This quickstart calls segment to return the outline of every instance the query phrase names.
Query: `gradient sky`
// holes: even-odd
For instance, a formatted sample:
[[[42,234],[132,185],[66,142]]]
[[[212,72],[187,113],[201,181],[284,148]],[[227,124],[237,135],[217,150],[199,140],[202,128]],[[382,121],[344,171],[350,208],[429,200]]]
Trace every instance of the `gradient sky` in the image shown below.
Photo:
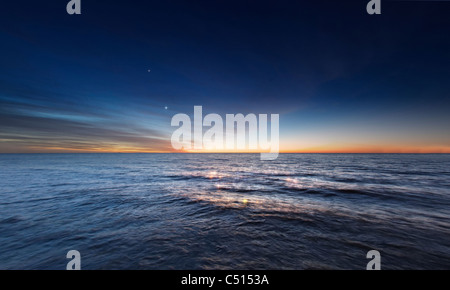
[[[195,104],[203,106],[204,113],[276,113],[280,114],[280,148],[286,152],[450,152],[450,1],[382,1],[382,15],[367,15],[365,8],[367,0],[343,1],[233,1],[94,1],[82,0],[82,15],[68,15],[64,9],[68,1],[27,1],[5,1],[0,10],[0,152],[171,152],[170,138],[174,128],[169,126],[172,116],[178,112],[192,115]]]

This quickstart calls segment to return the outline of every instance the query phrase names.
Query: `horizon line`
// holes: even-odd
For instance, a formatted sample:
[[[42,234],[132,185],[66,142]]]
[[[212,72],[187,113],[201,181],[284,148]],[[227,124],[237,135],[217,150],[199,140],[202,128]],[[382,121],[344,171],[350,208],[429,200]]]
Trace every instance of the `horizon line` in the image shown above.
[[[9,154],[255,154],[268,153],[266,152],[162,152],[144,152],[146,151],[138,152],[111,152],[105,151],[103,152],[0,152],[0,154],[4,155]],[[450,152],[280,152],[277,154],[450,154]]]

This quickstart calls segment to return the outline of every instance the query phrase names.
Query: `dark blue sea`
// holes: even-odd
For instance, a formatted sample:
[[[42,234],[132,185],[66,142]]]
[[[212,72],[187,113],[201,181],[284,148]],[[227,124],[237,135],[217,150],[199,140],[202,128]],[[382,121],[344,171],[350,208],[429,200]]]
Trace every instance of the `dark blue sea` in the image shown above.
[[[82,269],[335,269],[366,269],[368,250],[380,251],[382,269],[450,269],[450,155],[440,154],[283,154],[275,161],[260,161],[258,154],[2,154],[0,158],[0,269],[65,269],[68,261],[65,254],[70,250],[80,251]]]

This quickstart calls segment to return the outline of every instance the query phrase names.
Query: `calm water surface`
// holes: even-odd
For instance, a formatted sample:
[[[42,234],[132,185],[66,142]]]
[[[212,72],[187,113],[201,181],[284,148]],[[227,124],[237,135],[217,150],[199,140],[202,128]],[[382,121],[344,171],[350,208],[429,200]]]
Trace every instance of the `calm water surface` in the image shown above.
[[[72,248],[81,252],[83,269],[365,269],[367,263],[366,254],[371,248],[380,251],[382,256],[382,269],[450,269],[450,155],[342,154],[283,154],[275,161],[260,161],[257,154],[2,154],[0,159],[0,269],[65,269],[68,260],[64,256]]]

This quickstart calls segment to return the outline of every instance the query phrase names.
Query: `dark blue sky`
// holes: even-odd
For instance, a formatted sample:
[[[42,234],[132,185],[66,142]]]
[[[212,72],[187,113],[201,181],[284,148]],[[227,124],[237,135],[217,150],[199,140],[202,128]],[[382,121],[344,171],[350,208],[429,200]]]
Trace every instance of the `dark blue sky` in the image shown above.
[[[206,113],[280,113],[281,149],[285,151],[328,152],[450,152],[450,3],[443,1],[382,1],[382,15],[367,15],[365,7],[368,1],[95,1],[82,0],[82,15],[68,15],[65,11],[66,1],[27,1],[3,2],[0,17],[0,152],[165,151],[170,151],[171,117],[180,112],[192,114],[194,105],[202,105]]]

